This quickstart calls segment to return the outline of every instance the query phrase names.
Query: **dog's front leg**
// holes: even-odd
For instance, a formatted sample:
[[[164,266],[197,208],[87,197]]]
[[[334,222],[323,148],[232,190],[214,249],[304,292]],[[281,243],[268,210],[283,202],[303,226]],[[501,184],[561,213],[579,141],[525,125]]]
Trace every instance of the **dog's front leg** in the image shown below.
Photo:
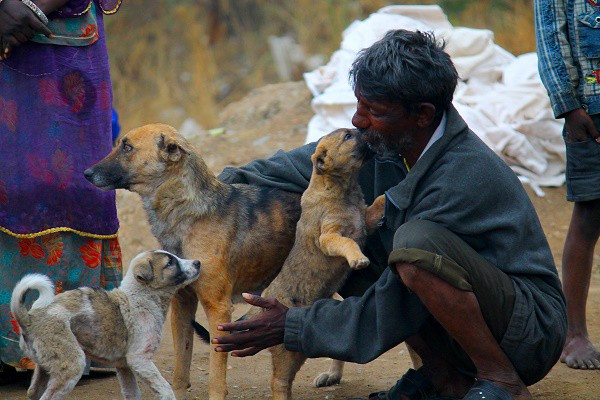
[[[208,301],[203,301],[207,296],[203,296],[203,300],[202,304],[206,312],[209,325],[209,330],[211,339],[228,333],[217,331],[217,326],[221,323],[226,322],[230,322],[232,308],[231,295],[227,293],[214,294],[214,296],[208,296]],[[211,349],[209,359],[209,400],[225,400],[227,393],[227,385],[226,381],[228,353],[222,352],[218,353],[214,351],[214,345],[211,345]]]
[[[174,349],[174,364],[173,387],[175,394],[179,400],[185,400],[187,393],[187,389],[190,384],[190,370],[193,348],[193,328],[190,322],[195,318],[198,302],[198,298],[194,288],[196,284],[192,284],[184,288],[180,289],[174,297],[171,303],[171,325]]]
[[[358,244],[352,239],[341,235],[342,228],[337,224],[324,224],[321,229],[321,234],[319,238],[319,242],[322,252],[330,256],[338,256],[346,258],[349,264],[352,269],[361,269],[367,267],[369,264],[369,260],[362,252]]]
[[[227,332],[222,332],[217,330],[217,326],[222,323],[231,321],[231,314],[233,306],[231,302],[231,288],[224,285],[219,287],[211,286],[210,288],[204,287],[208,290],[203,291],[200,299],[208,320],[208,329],[211,339],[227,334]],[[209,359],[210,363],[208,377],[208,396],[209,400],[224,400],[227,395],[227,353],[218,353],[214,351],[215,345],[211,345]]]
[[[30,384],[29,388],[27,392],[28,399],[33,400],[39,400],[42,396],[47,387],[49,379],[49,375],[37,364],[34,371]]]
[[[145,355],[134,355],[127,357],[127,362],[131,369],[139,379],[149,386],[157,399],[164,400],[176,400],[175,395],[170,385],[164,378],[152,360]]]
[[[326,372],[321,373],[313,380],[312,385],[316,387],[321,387],[332,386],[340,383],[343,374],[344,362],[339,360],[332,359],[329,370]]]
[[[269,348],[272,356],[273,372],[271,380],[271,385],[273,400],[292,400],[292,387],[294,379],[297,373],[307,358],[302,354],[285,350],[283,344]]]
[[[141,400],[141,393],[135,376],[133,372],[130,368],[126,367],[116,367],[117,375],[121,388],[122,395],[125,400]]]

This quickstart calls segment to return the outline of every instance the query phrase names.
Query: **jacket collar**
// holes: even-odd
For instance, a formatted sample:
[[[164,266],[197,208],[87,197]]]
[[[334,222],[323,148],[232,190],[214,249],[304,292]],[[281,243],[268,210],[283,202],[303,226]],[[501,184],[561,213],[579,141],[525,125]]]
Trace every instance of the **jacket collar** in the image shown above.
[[[411,204],[415,189],[418,183],[427,173],[432,166],[441,156],[447,149],[449,145],[460,135],[462,135],[469,128],[452,104],[446,112],[447,114],[446,128],[443,136],[431,146],[427,152],[423,154],[404,179],[397,185],[391,188],[387,191],[388,197],[397,208],[405,209]]]

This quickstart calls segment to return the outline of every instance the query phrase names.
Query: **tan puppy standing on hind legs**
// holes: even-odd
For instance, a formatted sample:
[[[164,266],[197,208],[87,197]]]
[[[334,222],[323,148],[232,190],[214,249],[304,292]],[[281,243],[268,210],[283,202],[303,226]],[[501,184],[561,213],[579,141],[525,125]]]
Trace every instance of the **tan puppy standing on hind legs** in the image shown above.
[[[251,292],[266,287],[280,269],[294,242],[295,226],[300,215],[300,195],[270,188],[239,184],[231,185],[219,182],[189,142],[168,125],[152,124],[135,129],[121,136],[113,151],[104,159],[84,172],[87,178],[94,185],[106,190],[121,188],[140,194],[154,234],[164,249],[183,257],[199,259],[203,266],[198,280],[178,292],[172,303],[171,323],[174,345],[174,367],[173,388],[178,399],[185,398],[190,380],[190,368],[193,345],[193,329],[190,322],[194,319],[199,299],[208,318],[211,338],[220,335],[215,326],[231,319],[232,299],[244,292]],[[209,372],[209,400],[224,400],[226,395],[227,354],[211,352]]]
[[[195,280],[199,276],[200,262],[196,260],[184,260],[162,250],[142,253],[133,259],[126,275],[118,289],[107,291],[101,289],[81,288],[54,295],[54,287],[48,276],[37,274],[26,275],[16,286],[11,297],[11,310],[19,325],[21,333],[21,347],[37,365],[27,394],[29,399],[59,400],[65,397],[75,386],[84,372],[86,356],[106,364],[115,366],[124,399],[141,400],[141,393],[137,384],[137,379],[149,385],[155,397],[164,400],[174,400],[175,396],[169,384],[151,360],[160,343],[162,330],[169,304],[177,289]],[[22,303],[27,290],[37,290],[41,294],[28,311]]]
[[[311,306],[317,300],[331,297],[343,284],[352,269],[362,269],[370,263],[360,249],[367,237],[367,220],[375,226],[383,214],[383,195],[367,210],[358,181],[358,173],[371,154],[368,145],[357,134],[357,130],[339,129],[321,139],[312,157],[313,171],[308,187],[302,196],[302,213],[297,226],[295,243],[280,273],[264,291],[262,296],[277,299],[287,307]],[[286,351],[282,344],[271,348],[273,368],[271,387],[274,400],[290,400],[294,377],[307,358],[301,353]],[[342,362],[334,360],[331,372],[339,372],[337,379],[341,378]],[[253,308],[248,314],[249,318],[260,313],[261,309]]]

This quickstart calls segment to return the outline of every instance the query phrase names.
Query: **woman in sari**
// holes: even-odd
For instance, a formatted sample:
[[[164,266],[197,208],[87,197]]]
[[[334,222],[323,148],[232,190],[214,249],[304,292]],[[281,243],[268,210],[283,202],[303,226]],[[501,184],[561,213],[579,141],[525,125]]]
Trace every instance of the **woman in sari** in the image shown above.
[[[0,307],[0,371],[9,372],[32,368],[31,361],[20,351],[18,326],[9,310],[11,292],[18,280],[27,273],[40,273],[49,276],[59,292],[83,286],[110,288],[118,286],[122,277],[121,254],[117,238],[118,224],[114,192],[102,192],[84,180],[83,171],[109,153],[112,146],[111,131],[112,93],[103,21],[103,15],[116,12],[121,0],[0,0]]]

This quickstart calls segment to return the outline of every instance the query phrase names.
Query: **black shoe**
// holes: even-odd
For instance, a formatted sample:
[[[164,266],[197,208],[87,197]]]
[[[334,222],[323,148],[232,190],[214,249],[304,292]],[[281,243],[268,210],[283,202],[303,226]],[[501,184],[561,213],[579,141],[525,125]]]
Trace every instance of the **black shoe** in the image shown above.
[[[506,390],[490,381],[484,380],[478,380],[469,391],[463,399],[474,400],[486,399],[489,400],[513,400],[513,398]]]
[[[401,400],[401,395],[411,400],[456,400],[458,399],[447,397],[440,397],[429,379],[417,370],[409,369],[396,383],[390,390],[372,393],[366,398],[351,398],[347,400]]]

